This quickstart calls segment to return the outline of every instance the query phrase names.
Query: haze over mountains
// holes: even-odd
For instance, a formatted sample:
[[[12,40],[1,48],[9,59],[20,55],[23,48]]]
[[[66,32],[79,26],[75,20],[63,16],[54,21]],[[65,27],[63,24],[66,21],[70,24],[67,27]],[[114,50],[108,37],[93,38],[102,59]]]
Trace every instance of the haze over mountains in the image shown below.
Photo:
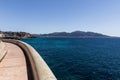
[[[38,37],[77,37],[75,38],[79,37],[83,38],[88,37],[109,37],[109,36],[98,33],[92,32],[76,31],[70,33],[68,32],[57,32],[46,34],[33,34],[33,36]]]

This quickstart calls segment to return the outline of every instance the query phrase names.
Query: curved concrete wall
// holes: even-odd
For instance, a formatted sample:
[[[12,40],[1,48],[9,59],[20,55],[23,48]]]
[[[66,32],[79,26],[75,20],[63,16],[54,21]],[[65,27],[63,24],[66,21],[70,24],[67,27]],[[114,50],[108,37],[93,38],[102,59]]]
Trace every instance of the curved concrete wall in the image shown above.
[[[4,42],[0,41],[0,62],[6,54],[7,50],[6,46]]]
[[[19,46],[24,49],[25,53],[28,57],[32,68],[34,79],[35,80],[58,80],[56,78],[46,63],[34,48],[26,43],[18,40],[4,40],[2,41],[13,43]]]

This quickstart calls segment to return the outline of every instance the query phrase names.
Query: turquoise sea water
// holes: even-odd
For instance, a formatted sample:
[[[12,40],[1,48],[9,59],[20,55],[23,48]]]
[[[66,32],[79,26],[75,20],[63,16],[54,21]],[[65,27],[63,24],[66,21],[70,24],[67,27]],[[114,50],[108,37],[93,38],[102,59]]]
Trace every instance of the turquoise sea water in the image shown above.
[[[120,38],[31,38],[27,39],[23,39],[23,40],[33,46],[39,53],[47,63],[57,78],[59,80],[120,80]]]

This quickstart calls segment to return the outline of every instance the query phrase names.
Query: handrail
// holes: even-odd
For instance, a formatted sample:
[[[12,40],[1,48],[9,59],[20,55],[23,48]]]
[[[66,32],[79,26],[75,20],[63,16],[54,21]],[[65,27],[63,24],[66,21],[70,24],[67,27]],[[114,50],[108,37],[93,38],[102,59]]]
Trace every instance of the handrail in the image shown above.
[[[58,80],[56,78],[46,63],[34,48],[28,44],[24,42],[18,40],[6,39],[7,40],[4,39],[3,41],[12,43],[17,45],[21,47],[25,52],[25,53],[27,56],[30,62],[32,69],[34,80]]]

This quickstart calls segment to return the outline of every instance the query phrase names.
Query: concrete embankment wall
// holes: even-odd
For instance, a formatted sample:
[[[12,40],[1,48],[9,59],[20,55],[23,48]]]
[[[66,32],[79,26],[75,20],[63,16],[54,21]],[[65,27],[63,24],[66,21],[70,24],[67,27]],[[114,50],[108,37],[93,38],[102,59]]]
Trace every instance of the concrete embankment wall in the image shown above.
[[[0,61],[3,59],[6,54],[7,50],[5,43],[4,44],[1,40],[0,42]]]
[[[24,42],[17,40],[4,40],[2,41],[13,43],[19,46],[24,50],[26,55],[27,55],[28,59],[29,59],[33,74],[34,80],[58,80],[56,78],[46,63],[34,48],[28,44]]]

